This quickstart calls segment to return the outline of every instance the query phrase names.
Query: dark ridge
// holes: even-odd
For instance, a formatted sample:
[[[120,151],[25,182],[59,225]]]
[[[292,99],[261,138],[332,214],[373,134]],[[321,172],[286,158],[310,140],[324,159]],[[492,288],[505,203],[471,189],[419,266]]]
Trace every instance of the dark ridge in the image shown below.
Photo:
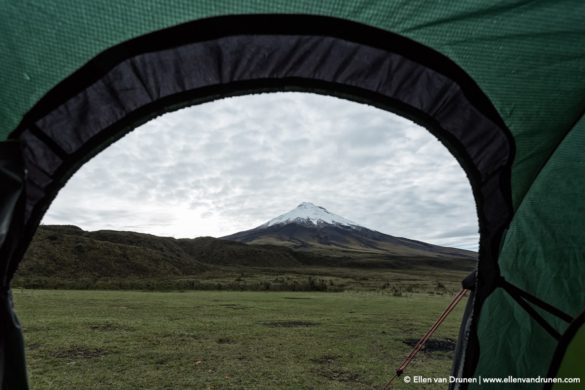
[[[182,278],[198,279],[198,275],[214,276],[254,269],[279,273],[283,270],[304,270],[312,267],[343,268],[357,272],[361,269],[417,270],[422,268],[440,271],[469,271],[475,268],[475,257],[454,249],[437,253],[401,246],[399,240],[392,237],[385,241],[376,241],[365,236],[355,237],[352,232],[341,229],[321,228],[316,235],[303,227],[281,227],[269,230],[279,235],[264,236],[265,240],[258,240],[247,243],[209,237],[190,239],[178,239],[133,232],[103,230],[91,232],[84,231],[76,226],[62,225],[40,226],[16,276],[15,285],[24,280],[23,286],[36,287],[46,286],[46,280],[73,281],[77,288],[92,288],[100,281],[116,281],[122,289],[125,284],[118,281],[149,280],[178,280]],[[187,288],[197,286],[187,283]]]

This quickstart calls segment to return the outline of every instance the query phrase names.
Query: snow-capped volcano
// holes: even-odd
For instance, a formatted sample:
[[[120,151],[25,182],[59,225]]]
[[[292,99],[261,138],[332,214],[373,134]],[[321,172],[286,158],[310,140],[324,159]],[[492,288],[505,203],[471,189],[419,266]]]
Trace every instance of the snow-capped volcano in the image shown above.
[[[347,219],[335,214],[320,206],[317,206],[309,202],[303,202],[294,209],[271,220],[260,226],[261,227],[267,227],[291,223],[295,223],[307,225],[313,225],[317,226],[325,224],[339,225],[351,227],[358,227],[357,224]]]
[[[325,253],[329,256],[348,258],[352,258],[356,256],[373,256],[378,259],[382,257],[397,258],[472,258],[474,253],[451,248],[446,248],[404,238],[391,236],[359,225],[345,218],[330,212],[324,208],[308,202],[303,202],[294,209],[271,220],[255,228],[222,237],[223,239],[253,244],[285,246],[297,250],[312,252]]]

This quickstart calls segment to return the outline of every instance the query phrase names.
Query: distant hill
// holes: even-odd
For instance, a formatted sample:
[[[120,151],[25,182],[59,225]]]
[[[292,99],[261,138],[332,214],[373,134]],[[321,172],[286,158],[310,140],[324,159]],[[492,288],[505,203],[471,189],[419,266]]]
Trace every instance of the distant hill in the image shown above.
[[[91,277],[156,277],[160,275],[172,275],[195,274],[208,269],[208,265],[202,263],[188,256],[176,240],[158,237],[151,235],[129,232],[106,231],[88,232],[74,226],[40,226],[20,266],[17,275],[26,277],[35,276],[68,278]]]
[[[74,278],[85,277],[95,278],[122,277],[174,277],[184,275],[195,275],[218,266],[276,267],[293,267],[302,265],[292,250],[284,248],[250,245],[207,237],[192,239],[179,239],[132,232],[114,231],[104,231],[88,232],[74,226],[47,225],[40,226],[18,271],[18,276],[23,277],[41,276],[46,277]]]

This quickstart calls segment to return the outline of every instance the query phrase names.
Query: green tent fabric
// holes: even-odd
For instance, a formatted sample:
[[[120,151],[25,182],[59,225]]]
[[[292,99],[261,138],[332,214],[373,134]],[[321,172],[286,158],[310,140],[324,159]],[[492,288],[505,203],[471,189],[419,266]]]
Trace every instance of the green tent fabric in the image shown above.
[[[582,358],[585,347],[585,313],[577,319],[565,333],[557,348],[548,375],[549,378],[579,378],[583,371],[583,363]],[[564,389],[574,387],[575,383],[552,382],[546,385],[546,389]]]
[[[442,2],[390,0],[382,1],[290,1],[279,0],[191,2],[179,0],[139,2],[129,0],[80,2],[66,1],[0,2],[0,204],[0,381],[5,389],[27,388],[18,324],[10,307],[10,280],[47,207],[68,178],[88,159],[142,122],[175,108],[232,95],[270,91],[297,90],[336,95],[394,111],[421,123],[445,143],[467,172],[477,203],[481,237],[476,287],[463,323],[453,372],[460,376],[546,376],[556,349],[573,319],[585,310],[583,273],[585,268],[585,141],[585,3],[574,1],[478,1]]]

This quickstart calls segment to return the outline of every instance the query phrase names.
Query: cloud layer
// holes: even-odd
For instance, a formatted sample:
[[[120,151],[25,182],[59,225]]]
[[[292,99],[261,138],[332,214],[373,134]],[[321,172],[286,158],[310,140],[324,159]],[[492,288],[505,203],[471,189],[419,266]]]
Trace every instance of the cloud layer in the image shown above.
[[[478,242],[477,215],[470,185],[462,169],[446,149],[426,130],[403,118],[372,107],[335,98],[301,93],[276,93],[231,98],[188,108],[164,115],[138,128],[97,156],[80,169],[61,192],[42,222],[48,224],[75,224],[89,230],[105,229],[130,230],[177,237],[220,236],[255,227],[305,201],[312,202],[366,227],[390,234],[438,244],[476,250]]]

